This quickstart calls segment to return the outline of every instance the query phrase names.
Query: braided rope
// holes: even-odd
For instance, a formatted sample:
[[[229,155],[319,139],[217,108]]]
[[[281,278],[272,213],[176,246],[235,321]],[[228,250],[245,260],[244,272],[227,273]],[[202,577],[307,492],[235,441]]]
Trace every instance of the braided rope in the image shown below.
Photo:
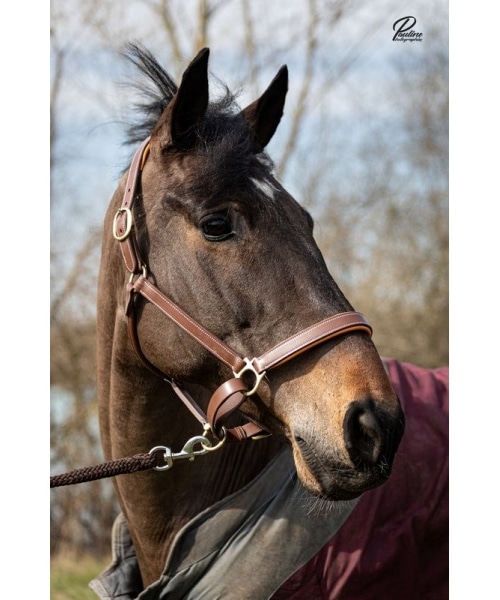
[[[144,454],[138,454],[131,457],[123,458],[93,466],[77,469],[60,475],[50,476],[50,488],[81,483],[91,481],[123,474],[136,472],[151,469],[157,466],[159,462],[157,455],[146,453]]]

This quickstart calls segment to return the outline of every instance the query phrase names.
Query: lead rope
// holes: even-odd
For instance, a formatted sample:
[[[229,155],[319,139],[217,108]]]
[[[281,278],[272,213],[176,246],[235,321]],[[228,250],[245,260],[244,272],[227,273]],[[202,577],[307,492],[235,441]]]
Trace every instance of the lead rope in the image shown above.
[[[157,454],[144,453],[112,461],[107,462],[93,466],[76,469],[59,475],[50,476],[50,488],[77,484],[115,476],[121,474],[125,474],[152,469],[159,466],[159,459]]]
[[[194,436],[187,441],[179,452],[173,452],[168,446],[156,446],[147,453],[142,453],[132,456],[105,462],[94,466],[81,468],[60,475],[50,476],[50,488],[82,483],[115,476],[153,469],[159,471],[164,471],[172,468],[175,460],[185,459],[192,461],[197,457],[219,449],[226,441],[226,430],[222,427],[222,435],[220,439],[215,438],[215,446],[209,438],[211,427],[207,426],[203,435]]]

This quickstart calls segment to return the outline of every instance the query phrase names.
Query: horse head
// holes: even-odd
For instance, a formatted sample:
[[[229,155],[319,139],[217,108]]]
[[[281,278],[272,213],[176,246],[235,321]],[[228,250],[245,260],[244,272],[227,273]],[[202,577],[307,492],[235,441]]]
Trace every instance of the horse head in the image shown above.
[[[283,66],[264,93],[246,108],[240,109],[229,94],[214,103],[209,101],[208,48],[199,53],[184,72],[181,83],[155,105],[156,114],[134,209],[135,240],[146,278],[214,336],[244,356],[260,356],[274,346],[326,318],[354,310],[330,274],[313,235],[313,219],[278,181],[266,149],[282,117],[288,85],[288,70]],[[267,373],[256,391],[238,407],[243,415],[291,445],[298,475],[306,489],[327,500],[350,499],[387,480],[404,427],[404,416],[374,344],[366,331],[354,330],[324,341]],[[147,361],[172,378],[212,392],[232,375],[229,368],[149,302],[140,302],[136,333]],[[115,239],[105,234],[100,279],[99,305],[100,322],[113,321],[112,329],[100,328],[103,347],[107,348],[105,370],[113,363],[124,379],[147,380],[126,339],[123,287],[127,277]],[[135,59],[152,78],[163,77],[149,54],[137,50]],[[125,178],[116,192],[107,217],[108,230],[124,192]],[[102,411],[101,427],[109,426],[109,416]],[[108,397],[114,393],[112,382],[104,392]],[[199,402],[207,402],[202,392]]]

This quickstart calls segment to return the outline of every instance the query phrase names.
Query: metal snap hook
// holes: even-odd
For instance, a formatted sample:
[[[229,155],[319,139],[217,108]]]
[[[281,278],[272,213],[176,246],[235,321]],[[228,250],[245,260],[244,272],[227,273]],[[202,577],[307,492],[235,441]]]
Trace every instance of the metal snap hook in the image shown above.
[[[154,470],[161,471],[165,471],[169,469],[173,466],[175,460],[186,459],[193,462],[197,456],[201,456],[218,449],[223,445],[226,440],[226,429],[223,430],[223,436],[215,446],[207,436],[211,431],[211,427],[210,430],[206,429],[204,435],[194,436],[187,441],[179,452],[172,452],[171,448],[164,446],[156,446],[149,451],[149,454],[152,455],[158,452],[162,452],[165,464],[153,467]],[[197,444],[202,447],[196,448]]]
[[[201,436],[195,436],[189,439],[185,444],[180,452],[172,454],[174,459],[178,459],[187,458],[188,460],[193,461],[197,455],[198,456],[206,454],[210,449],[212,445],[211,441],[203,435]],[[197,444],[201,445],[201,448],[197,450],[195,448]]]
[[[173,459],[172,452],[170,448],[165,446],[156,446],[149,451],[150,456],[157,453],[157,452],[162,451],[163,453],[163,459],[166,464],[153,467],[154,470],[160,471],[164,471],[170,469],[173,465]]]

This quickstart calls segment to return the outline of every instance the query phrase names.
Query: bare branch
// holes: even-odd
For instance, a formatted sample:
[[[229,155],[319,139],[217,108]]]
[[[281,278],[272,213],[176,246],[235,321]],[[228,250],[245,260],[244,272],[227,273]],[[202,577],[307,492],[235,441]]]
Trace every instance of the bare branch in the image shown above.
[[[245,51],[249,64],[249,90],[252,95],[256,95],[257,93],[256,87],[257,81],[257,65],[255,59],[256,55],[255,36],[253,22],[250,7],[250,0],[242,0],[241,2],[243,17],[244,41],[245,47]]]
[[[157,5],[153,7],[159,15],[166,32],[167,32],[171,47],[174,60],[179,63],[181,62],[183,57],[179,38],[177,33],[178,29],[171,12],[172,3],[168,0],[161,0]]]
[[[100,230],[90,231],[88,235],[74,259],[72,268],[66,276],[63,288],[52,300],[51,305],[51,320],[57,319],[58,314],[65,302],[78,287],[80,280],[80,276],[82,269],[82,264],[99,242],[101,233]]]
[[[302,125],[308,98],[310,91],[315,69],[315,54],[317,47],[317,30],[319,22],[319,17],[316,0],[309,0],[308,4],[309,8],[309,20],[306,35],[306,50],[304,71],[301,88],[299,92],[297,102],[292,119],[290,132],[287,139],[283,153],[279,162],[279,171],[282,177],[284,177],[290,158],[298,143],[299,137],[299,132]]]

